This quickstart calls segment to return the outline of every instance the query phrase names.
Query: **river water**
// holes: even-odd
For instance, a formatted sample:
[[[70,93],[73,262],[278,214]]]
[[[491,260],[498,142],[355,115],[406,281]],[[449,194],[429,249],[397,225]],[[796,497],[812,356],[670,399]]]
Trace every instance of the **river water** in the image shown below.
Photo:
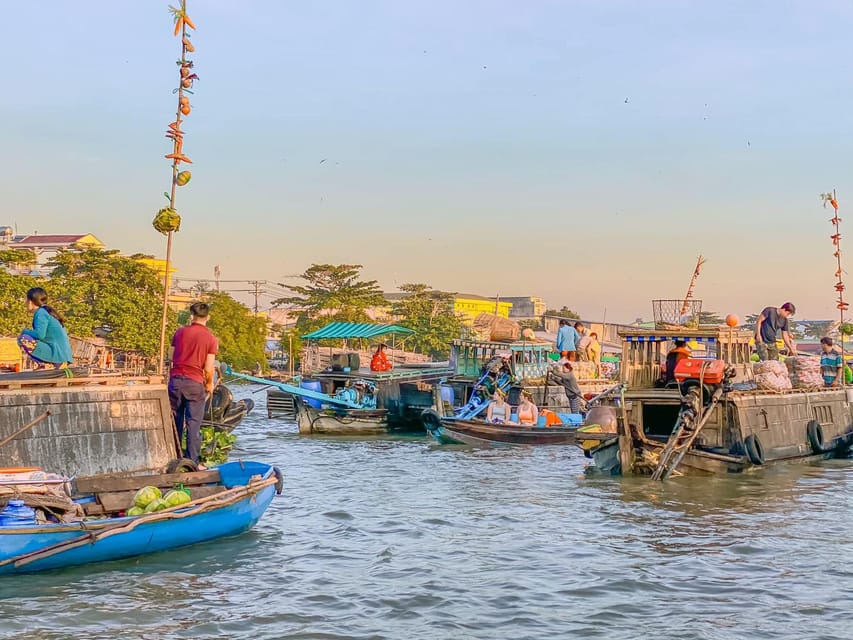
[[[789,638],[853,638],[849,617],[853,599],[851,490],[853,486],[853,460],[786,466],[738,477],[673,479],[663,484],[646,480],[593,477],[584,473],[588,462],[575,447],[477,449],[433,445],[425,438],[350,440],[300,437],[291,422],[265,419],[264,393],[245,386],[234,395],[255,397],[259,406],[238,429],[238,457],[273,462],[285,472],[285,489],[253,531],[240,537],[147,557],[57,572],[0,579],[0,639],[127,638],[375,639],[672,638],[686,639]]]

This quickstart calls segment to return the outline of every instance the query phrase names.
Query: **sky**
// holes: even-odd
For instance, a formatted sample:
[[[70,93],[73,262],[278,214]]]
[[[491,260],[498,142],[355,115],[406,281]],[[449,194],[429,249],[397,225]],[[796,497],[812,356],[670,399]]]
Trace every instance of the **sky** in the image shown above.
[[[853,130],[852,7],[848,2],[767,1],[585,0],[397,1],[189,0],[198,81],[184,131],[193,180],[179,190],[176,205],[184,220],[172,255],[180,277],[211,278],[218,263],[224,278],[290,282],[313,263],[356,263],[387,292],[406,282],[424,282],[436,288],[492,296],[539,295],[552,307],[568,306],[587,318],[626,321],[651,317],[651,300],[683,297],[699,253],[707,259],[694,294],[709,312],[747,314],[792,300],[800,318],[836,318],[831,213],[821,207],[819,193],[837,188],[842,220],[853,199],[850,153]],[[165,126],[174,119],[179,47],[166,2],[125,0],[91,4],[57,0],[40,3],[36,22],[28,3],[4,3],[0,47],[6,61],[0,113],[0,224],[16,225],[19,233],[93,233],[113,249],[165,256],[165,239],[150,226],[171,180]]]

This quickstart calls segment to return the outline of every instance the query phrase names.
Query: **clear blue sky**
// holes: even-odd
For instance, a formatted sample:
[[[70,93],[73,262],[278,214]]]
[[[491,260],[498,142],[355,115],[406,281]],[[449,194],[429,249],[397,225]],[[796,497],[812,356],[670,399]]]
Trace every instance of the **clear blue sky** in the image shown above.
[[[329,2],[190,0],[188,10],[197,25],[195,63],[199,77],[184,144],[194,176],[176,202],[185,222],[174,246],[179,276],[212,277],[213,264],[221,264],[223,278],[281,279],[316,262],[356,262],[389,291],[402,282],[424,281],[438,288],[492,295],[543,295],[553,307],[566,304],[587,316],[626,320],[650,315],[650,299],[682,296],[699,252],[708,258],[696,292],[709,310],[745,314],[792,299],[803,317],[834,317],[833,262],[828,211],[821,209],[817,193],[837,187],[846,228],[853,223],[853,182],[850,163],[853,104],[853,9],[848,2],[506,1]],[[164,126],[173,119],[178,45],[165,2],[123,0],[106,3],[4,3],[0,47],[6,60],[0,115],[0,224],[17,224],[19,232],[92,233],[122,251],[164,254],[164,239],[149,225],[170,179]],[[845,241],[853,256],[853,230]]]

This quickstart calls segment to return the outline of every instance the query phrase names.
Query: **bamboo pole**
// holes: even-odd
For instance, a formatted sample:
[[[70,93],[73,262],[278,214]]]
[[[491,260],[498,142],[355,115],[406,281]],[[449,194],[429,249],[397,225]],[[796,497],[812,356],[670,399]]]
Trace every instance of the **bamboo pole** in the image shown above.
[[[180,28],[176,30],[176,35],[180,34],[181,42],[181,58],[179,62],[179,80],[177,90],[177,104],[175,126],[173,130],[174,146],[172,156],[172,174],[171,187],[169,195],[169,208],[174,209],[178,182],[179,166],[182,161],[190,162],[182,155],[183,134],[180,130],[180,126],[183,121],[185,90],[185,76],[182,71],[192,65],[187,59],[188,41],[187,27],[195,28],[186,13],[186,0],[181,0],[181,9],[169,8],[175,16],[176,24]],[[171,258],[174,230],[170,230],[167,235],[167,242],[165,262],[164,289],[160,333],[158,368],[158,373],[163,374],[165,366],[166,330],[169,303]]]

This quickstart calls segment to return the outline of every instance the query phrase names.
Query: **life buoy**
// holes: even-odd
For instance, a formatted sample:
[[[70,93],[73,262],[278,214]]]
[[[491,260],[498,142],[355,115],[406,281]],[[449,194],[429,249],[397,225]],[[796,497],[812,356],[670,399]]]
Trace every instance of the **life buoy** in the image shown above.
[[[441,419],[438,413],[435,409],[429,408],[431,409],[426,409],[422,412],[421,417],[422,422],[426,430],[432,433],[441,428]]]
[[[806,427],[806,433],[808,441],[814,453],[822,453],[826,451],[823,431],[820,423],[816,420],[810,420]]]
[[[763,465],[765,461],[763,448],[759,439],[756,435],[752,434],[745,438],[744,443],[744,447],[747,456],[751,463],[755,465]]]

